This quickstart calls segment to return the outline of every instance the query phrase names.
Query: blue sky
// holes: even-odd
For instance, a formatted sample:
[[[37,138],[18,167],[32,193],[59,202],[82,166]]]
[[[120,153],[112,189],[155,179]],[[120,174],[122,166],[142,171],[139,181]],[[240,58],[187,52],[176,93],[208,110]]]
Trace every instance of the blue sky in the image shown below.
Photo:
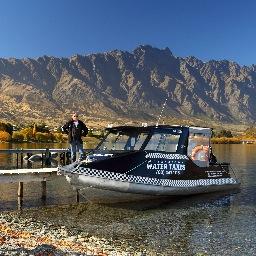
[[[0,57],[14,57],[18,58],[29,57],[35,58],[44,55],[67,57],[77,54],[87,54],[95,52],[102,52],[117,49],[131,51],[141,44],[148,44],[160,48],[169,47],[175,56],[187,56],[192,55],[205,61],[212,59],[226,59],[235,61],[242,65],[256,64],[256,1],[251,0],[139,0],[5,0],[0,0]]]

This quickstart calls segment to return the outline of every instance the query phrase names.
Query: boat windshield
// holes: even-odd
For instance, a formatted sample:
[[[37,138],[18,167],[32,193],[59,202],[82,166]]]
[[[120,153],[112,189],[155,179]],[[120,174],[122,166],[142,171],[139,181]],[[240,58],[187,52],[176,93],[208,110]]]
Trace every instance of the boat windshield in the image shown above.
[[[164,151],[167,152],[176,152],[177,150],[180,137],[180,134],[159,133],[158,133],[154,133],[156,134],[153,134],[144,150]]]
[[[148,135],[149,134],[145,132],[137,133],[127,133],[123,132],[113,133],[111,131],[97,149],[102,150],[139,150],[144,142]]]

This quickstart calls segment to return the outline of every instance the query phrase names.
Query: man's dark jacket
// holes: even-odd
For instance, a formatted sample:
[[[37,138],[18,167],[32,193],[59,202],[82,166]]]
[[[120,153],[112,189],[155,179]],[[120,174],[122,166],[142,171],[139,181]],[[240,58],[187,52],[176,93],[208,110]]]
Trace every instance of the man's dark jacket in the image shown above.
[[[86,126],[82,121],[78,120],[78,124],[76,128],[76,125],[75,125],[73,120],[71,120],[68,122],[61,128],[64,133],[68,134],[68,139],[69,143],[71,143],[75,141],[77,141],[81,143],[83,143],[82,138],[82,136],[86,136],[88,132],[88,128]]]

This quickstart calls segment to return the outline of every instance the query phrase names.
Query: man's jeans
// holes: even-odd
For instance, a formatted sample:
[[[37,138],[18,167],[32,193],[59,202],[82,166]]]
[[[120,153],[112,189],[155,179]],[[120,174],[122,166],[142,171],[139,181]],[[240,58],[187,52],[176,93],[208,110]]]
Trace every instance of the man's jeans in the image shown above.
[[[80,158],[82,157],[84,152],[83,147],[83,143],[81,143],[78,141],[74,141],[70,143],[71,155],[71,159],[73,162],[76,161],[76,153],[79,152],[79,156]]]

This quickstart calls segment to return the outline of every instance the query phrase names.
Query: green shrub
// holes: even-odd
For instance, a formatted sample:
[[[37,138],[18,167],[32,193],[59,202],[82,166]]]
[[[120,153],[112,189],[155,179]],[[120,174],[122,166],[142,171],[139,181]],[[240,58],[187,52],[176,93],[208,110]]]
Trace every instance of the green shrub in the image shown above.
[[[22,128],[24,129],[20,130],[20,133],[23,134],[25,142],[26,141],[30,141],[34,139],[33,129],[32,127],[28,127],[26,128]]]
[[[226,130],[224,129],[222,130],[215,136],[219,137],[223,137],[232,138],[233,136],[230,130]]]
[[[35,135],[35,140],[39,142],[47,142],[51,141],[51,139],[48,133],[37,132]]]
[[[241,143],[241,139],[239,138],[234,137],[230,138],[224,137],[219,137],[217,138],[212,138],[211,141],[212,144],[237,144]]]
[[[66,141],[66,137],[65,139],[63,135],[64,134],[57,132],[52,134],[53,136],[53,140],[56,142],[62,142]]]
[[[12,141],[19,142],[25,141],[24,140],[24,134],[20,133],[22,132],[14,131],[12,135]]]

